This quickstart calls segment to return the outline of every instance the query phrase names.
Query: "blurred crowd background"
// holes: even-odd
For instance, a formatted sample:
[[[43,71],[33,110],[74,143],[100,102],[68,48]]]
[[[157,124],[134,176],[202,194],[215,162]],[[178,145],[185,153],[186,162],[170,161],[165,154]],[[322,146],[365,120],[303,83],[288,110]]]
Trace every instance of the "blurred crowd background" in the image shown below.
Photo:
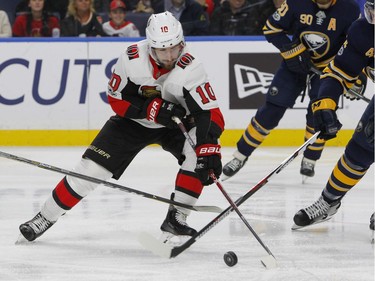
[[[216,35],[261,35],[263,26],[266,20],[281,4],[283,0],[111,0],[2,0],[0,4],[0,37],[47,37],[78,36],[82,37],[91,36],[110,36],[133,37],[145,36],[145,29],[149,15],[169,10],[183,25],[185,36]]]
[[[1,0],[0,5],[0,37],[73,37],[78,36],[82,37],[103,36],[137,37],[144,36],[147,20],[151,14],[165,11],[169,11],[182,23],[185,36],[220,35],[262,35],[262,28],[268,18],[282,4],[283,0]],[[362,8],[364,0],[356,0]]]

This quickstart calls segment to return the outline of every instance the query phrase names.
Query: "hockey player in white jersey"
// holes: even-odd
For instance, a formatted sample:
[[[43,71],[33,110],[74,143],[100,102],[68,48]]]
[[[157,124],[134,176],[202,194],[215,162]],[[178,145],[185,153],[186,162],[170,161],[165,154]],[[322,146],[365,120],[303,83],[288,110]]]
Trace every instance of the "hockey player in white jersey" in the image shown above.
[[[174,201],[190,205],[194,205],[201,193],[204,186],[213,183],[209,176],[209,171],[213,171],[218,178],[222,170],[220,148],[218,139],[224,128],[224,120],[203,66],[186,47],[181,24],[168,12],[150,15],[146,30],[146,39],[128,47],[118,60],[108,85],[108,101],[116,115],[110,118],[84,153],[82,158],[75,168],[75,172],[105,180],[112,177],[118,179],[139,152],[149,144],[159,144],[164,150],[173,154],[181,165],[176,177],[174,191],[171,196]],[[32,219],[20,225],[20,231],[27,240],[32,241],[39,237],[57,221],[59,217],[72,208],[83,198],[96,188],[96,184],[66,175],[57,185],[42,207],[41,211]],[[187,224],[186,220],[189,210],[171,205],[161,226],[161,231],[177,235],[193,235],[197,232]],[[171,117],[176,116],[183,121],[196,145],[195,152],[191,147]],[[147,176],[146,168],[150,168],[145,162],[145,176]]]

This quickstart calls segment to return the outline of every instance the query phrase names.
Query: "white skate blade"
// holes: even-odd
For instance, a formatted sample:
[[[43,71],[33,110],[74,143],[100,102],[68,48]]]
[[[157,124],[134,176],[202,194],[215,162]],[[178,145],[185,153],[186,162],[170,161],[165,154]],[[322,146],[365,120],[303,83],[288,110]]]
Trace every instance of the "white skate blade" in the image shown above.
[[[307,179],[310,178],[304,175],[302,175],[302,184],[305,184],[307,181]]]
[[[30,243],[30,241],[29,241],[21,234],[19,234],[18,238],[15,242],[15,245],[24,244]]]
[[[167,244],[172,247],[180,246],[181,245],[187,241],[189,238],[190,240],[190,236],[179,235],[175,235],[171,233],[163,231],[159,238],[159,241],[163,243]]]
[[[264,264],[262,265],[268,269],[273,269],[278,267],[276,259],[271,255],[269,255],[261,259],[261,263]]]
[[[311,224],[304,226],[299,226],[295,224],[292,224],[294,225],[290,228],[293,230],[297,230],[311,226],[322,223],[323,222],[330,220],[333,217],[331,216],[327,217],[326,219],[320,220]]]
[[[223,182],[232,177],[227,176],[223,174],[220,176],[220,180]]]
[[[157,239],[153,236],[148,233],[144,232],[140,232],[142,233],[139,233],[137,238],[140,244],[146,249],[151,251],[152,252],[156,255],[166,258],[171,258],[171,255],[173,247],[167,244],[162,242],[161,240]]]

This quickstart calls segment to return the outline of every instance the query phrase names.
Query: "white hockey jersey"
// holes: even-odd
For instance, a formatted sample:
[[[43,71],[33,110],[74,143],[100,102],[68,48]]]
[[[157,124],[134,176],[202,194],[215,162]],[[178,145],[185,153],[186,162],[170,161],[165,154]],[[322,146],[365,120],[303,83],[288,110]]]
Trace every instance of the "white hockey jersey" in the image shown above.
[[[223,131],[224,125],[224,121],[215,96],[202,63],[185,47],[183,53],[178,60],[174,69],[168,71],[159,68],[149,54],[147,40],[144,40],[128,47],[126,52],[120,56],[115,66],[113,74],[108,86],[108,97],[113,110],[120,116],[127,117],[127,112],[132,105],[126,100],[126,95],[135,94],[128,91],[130,81],[131,82],[142,87],[137,87],[137,94],[140,94],[140,89],[144,86],[149,86],[161,90],[161,98],[174,103],[179,104],[185,108],[188,114],[203,111],[208,111],[212,114],[209,121],[216,123]],[[131,119],[149,128],[160,128],[162,126],[146,119]]]
[[[131,22],[129,21],[125,21],[120,27],[116,27],[111,20],[107,22],[103,23],[103,29],[106,34],[110,36],[129,37],[140,37],[140,35],[139,31],[135,25]]]

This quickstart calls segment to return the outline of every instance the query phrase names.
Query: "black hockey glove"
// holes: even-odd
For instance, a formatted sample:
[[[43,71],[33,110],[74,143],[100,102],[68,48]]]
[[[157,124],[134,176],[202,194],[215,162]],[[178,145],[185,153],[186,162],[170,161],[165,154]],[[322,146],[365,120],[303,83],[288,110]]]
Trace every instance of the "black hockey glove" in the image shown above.
[[[320,98],[312,103],[311,107],[313,112],[314,127],[315,131],[320,131],[319,138],[326,140],[328,140],[336,137],[337,133],[341,128],[342,124],[338,121],[336,113],[337,106],[335,101],[330,98]]]
[[[196,147],[197,161],[195,171],[203,185],[209,185],[213,183],[212,179],[209,175],[212,171],[217,178],[219,178],[222,172],[221,153],[220,145],[216,144],[203,144]]]
[[[350,88],[350,92],[349,90],[344,91],[344,96],[349,99],[352,100],[358,100],[361,98],[357,96],[363,96],[366,89],[367,83],[367,76],[362,72],[361,72],[353,86]],[[355,94],[351,93],[354,92]]]
[[[177,124],[170,117],[175,116],[182,120],[186,114],[186,110],[181,106],[177,104],[167,101],[157,97],[158,98],[150,98],[146,100],[143,110],[145,115],[146,119],[162,125],[168,128],[173,129],[178,128]]]
[[[289,70],[293,72],[306,74],[310,72],[310,70],[313,66],[310,56],[307,49],[306,48],[299,40],[295,41],[290,43],[291,44],[284,45],[281,49],[281,55],[283,58]]]

